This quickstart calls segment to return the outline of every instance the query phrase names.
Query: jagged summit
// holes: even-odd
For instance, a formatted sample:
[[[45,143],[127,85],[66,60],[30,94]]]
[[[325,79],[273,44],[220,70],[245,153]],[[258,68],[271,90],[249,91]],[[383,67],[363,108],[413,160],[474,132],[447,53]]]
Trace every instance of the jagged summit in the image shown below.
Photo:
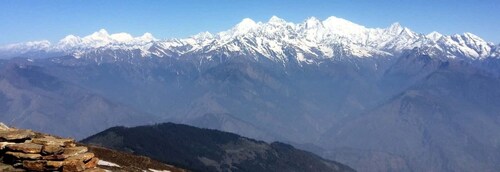
[[[330,30],[335,33],[335,32],[341,34],[350,33],[358,33],[366,31],[366,29],[365,27],[354,23],[344,19],[331,16],[322,22],[326,29]]]
[[[216,33],[203,32],[185,39],[177,39],[161,40],[154,38],[152,34],[148,33],[138,37],[134,37],[127,33],[108,33],[104,28],[85,37],[68,35],[56,44],[52,44],[47,41],[39,41],[7,45],[0,48],[0,55],[8,57],[19,56],[38,56],[72,55],[78,58],[80,57],[99,58],[103,56],[113,56],[96,52],[96,50],[129,51],[127,57],[180,57],[186,55],[204,54],[201,56],[210,56],[214,54],[229,56],[233,55],[242,56],[251,56],[256,59],[263,57],[275,61],[284,63],[290,59],[290,53],[285,52],[291,48],[295,50],[292,54],[297,61],[311,63],[318,63],[318,60],[333,58],[360,58],[394,56],[406,50],[417,48],[425,49],[432,55],[438,55],[450,58],[471,59],[482,59],[499,56],[492,50],[497,50],[498,45],[486,41],[470,33],[449,36],[434,32],[426,35],[414,32],[410,29],[403,26],[399,23],[395,23],[385,28],[368,28],[345,19],[332,16],[322,21],[312,16],[300,23],[289,22],[276,16],[272,16],[267,22],[257,22],[249,18],[244,19],[229,30]],[[131,54],[132,50],[140,51],[139,55]],[[115,53],[123,56],[124,53]],[[120,58],[114,55],[115,59]]]
[[[434,31],[430,33],[425,36],[435,42],[439,40],[439,39],[443,37],[444,36],[440,33],[436,31]]]
[[[250,30],[258,26],[256,22],[249,18],[245,18],[233,28],[234,31],[240,34],[242,34],[246,33]]]
[[[110,34],[104,29],[100,29],[99,31],[95,32],[90,35],[84,37],[80,37],[72,35],[67,36],[58,42],[58,43],[54,48],[64,51],[68,49],[80,49],[99,48],[119,44],[124,44],[130,46],[138,45],[142,45],[158,40],[150,33],[146,33],[139,37],[134,37],[127,33],[122,32],[120,33]],[[122,48],[127,48],[126,46]]]
[[[272,16],[268,21],[267,23],[274,24],[282,24],[287,22],[283,19],[276,16]]]

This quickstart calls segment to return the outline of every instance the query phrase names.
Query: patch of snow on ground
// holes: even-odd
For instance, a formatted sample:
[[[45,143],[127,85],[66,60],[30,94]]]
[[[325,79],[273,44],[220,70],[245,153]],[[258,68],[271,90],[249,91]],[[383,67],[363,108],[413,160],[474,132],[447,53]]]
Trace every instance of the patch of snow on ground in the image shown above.
[[[110,162],[102,160],[99,160],[98,163],[98,165],[107,166],[115,167],[119,167],[121,166],[115,163]]]
[[[152,172],[171,172],[167,170],[162,170],[148,169]]]

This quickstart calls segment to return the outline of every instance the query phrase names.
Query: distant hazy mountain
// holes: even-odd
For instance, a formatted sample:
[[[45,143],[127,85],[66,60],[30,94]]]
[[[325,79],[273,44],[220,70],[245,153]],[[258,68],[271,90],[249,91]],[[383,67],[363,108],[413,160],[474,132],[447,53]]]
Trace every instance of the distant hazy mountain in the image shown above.
[[[392,155],[390,159],[398,159],[392,162],[405,169],[416,171],[497,171],[500,167],[499,144],[497,140],[500,136],[500,105],[500,78],[456,62],[435,62],[431,60],[421,64],[441,66],[427,74],[407,89],[374,107],[366,110],[354,116],[347,122],[326,132],[322,137],[322,147],[333,149],[340,147],[347,147],[370,151],[377,150],[384,150]],[[351,159],[352,156],[342,151],[332,151],[332,153],[324,153],[325,157],[332,158],[356,167],[361,171],[371,171],[373,168],[365,157]],[[406,67],[403,71],[410,71]],[[413,61],[414,65],[419,63]],[[335,143],[334,147],[331,143]]]
[[[269,144],[240,136],[230,133],[207,129],[202,129],[185,125],[168,123],[130,128],[118,127],[111,128],[83,140],[82,143],[94,144],[118,150],[126,151],[146,156],[192,170],[197,171],[280,171],[288,172],[313,171],[355,171],[349,167],[336,162],[323,159],[318,156],[311,153],[296,149],[289,145],[277,142]]]
[[[81,138],[115,125],[134,125],[151,123],[155,121],[155,117],[135,110],[131,108],[108,100],[85,89],[47,73],[43,67],[24,64],[23,60],[14,59],[10,62],[3,62],[0,74],[0,120],[17,127],[27,128],[59,135]]]
[[[0,50],[3,58],[22,57],[3,61],[2,75],[14,75],[21,67],[38,74],[25,90],[34,96],[11,96],[22,102],[38,100],[36,95],[54,94],[59,97],[42,100],[48,105],[34,107],[50,107],[52,116],[41,116],[36,124],[46,130],[61,131],[48,123],[73,111],[75,121],[90,120],[82,114],[113,114],[121,118],[94,118],[92,124],[101,129],[119,123],[134,125],[151,121],[169,121],[232,132],[248,137],[269,141],[280,141],[292,144],[364,171],[500,171],[499,136],[495,132],[500,125],[500,94],[500,47],[468,32],[461,35],[419,34],[396,23],[386,28],[369,28],[335,17],[320,21],[314,18],[295,24],[273,17],[265,23],[245,19],[230,30],[215,34],[203,33],[185,39],[157,40],[149,34],[136,38],[124,33],[108,34],[104,29],[86,37],[68,36],[56,44],[45,41],[32,42],[3,46]],[[7,124],[25,115],[36,115],[38,111],[23,111],[26,104],[18,103],[22,105],[0,115]],[[104,102],[101,110],[81,97],[94,95]],[[60,109],[49,106],[63,102],[78,105],[79,109],[65,107]],[[59,82],[78,90],[65,95],[67,87],[56,86]],[[25,77],[12,77],[7,83],[24,81]],[[31,89],[36,86],[47,89]],[[68,133],[80,137],[79,133]],[[141,114],[153,114],[153,117]]]

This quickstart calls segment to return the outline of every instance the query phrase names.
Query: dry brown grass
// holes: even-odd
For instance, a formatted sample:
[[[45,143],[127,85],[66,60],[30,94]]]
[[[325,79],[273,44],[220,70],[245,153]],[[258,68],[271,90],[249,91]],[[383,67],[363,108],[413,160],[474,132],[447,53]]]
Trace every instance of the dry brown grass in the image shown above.
[[[141,172],[148,169],[163,170],[168,170],[172,172],[186,172],[186,170],[162,163],[145,156],[134,155],[134,154],[123,152],[118,151],[97,146],[93,145],[83,145],[88,147],[90,152],[92,152],[100,159],[120,165],[120,168],[116,167],[100,166],[99,167],[113,171],[124,171]]]

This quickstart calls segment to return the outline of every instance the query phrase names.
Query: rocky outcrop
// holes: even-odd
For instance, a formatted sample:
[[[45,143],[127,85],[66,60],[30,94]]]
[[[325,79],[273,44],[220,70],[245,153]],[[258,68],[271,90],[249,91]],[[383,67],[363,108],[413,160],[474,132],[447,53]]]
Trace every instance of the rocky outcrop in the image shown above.
[[[83,146],[77,146],[74,139],[60,138],[45,134],[38,133],[28,130],[10,128],[0,122],[0,171],[51,171],[74,172],[104,172],[104,170],[96,167],[99,160],[94,154],[95,153],[88,152],[88,148]]]

